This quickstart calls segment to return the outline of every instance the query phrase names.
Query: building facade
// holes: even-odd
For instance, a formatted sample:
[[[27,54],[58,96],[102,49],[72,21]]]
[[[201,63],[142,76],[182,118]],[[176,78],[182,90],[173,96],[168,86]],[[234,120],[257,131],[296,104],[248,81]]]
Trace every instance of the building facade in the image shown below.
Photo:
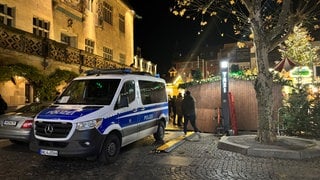
[[[202,78],[205,79],[210,77],[219,75],[220,71],[220,61],[229,61],[229,67],[236,65],[240,70],[246,69],[250,69],[256,67],[255,54],[254,56],[255,50],[251,43],[247,43],[245,46],[240,48],[236,43],[229,43],[222,46],[216,47],[208,47],[202,48],[200,52],[195,55],[191,57],[185,57],[173,62],[173,64],[177,72],[177,75],[181,76],[184,82],[189,82],[193,80],[193,75],[192,77],[193,72],[197,70],[201,72]]]
[[[44,74],[49,74],[56,69],[60,69],[74,72],[80,74],[86,70],[97,68],[131,68],[135,70],[144,70],[138,66],[145,63],[134,63],[134,25],[135,11],[123,0],[27,0],[0,0],[0,68],[6,68],[13,64],[19,63],[28,65],[36,68]],[[24,104],[27,102],[33,102],[35,98],[34,90],[26,78],[19,76],[14,76],[12,81],[0,81],[0,93],[10,106],[15,106]],[[156,69],[153,67],[149,67],[150,71]],[[155,66],[152,62],[150,66]]]

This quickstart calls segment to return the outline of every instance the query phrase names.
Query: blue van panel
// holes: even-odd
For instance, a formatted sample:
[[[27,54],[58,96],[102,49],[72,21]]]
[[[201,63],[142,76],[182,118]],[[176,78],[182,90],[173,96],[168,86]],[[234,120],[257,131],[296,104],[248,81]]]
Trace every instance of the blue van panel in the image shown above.
[[[38,114],[37,118],[40,119],[46,119],[48,120],[52,119],[57,120],[73,120],[91,113],[96,111],[102,107],[97,107],[93,108],[93,107],[91,108],[73,109],[69,109],[53,108],[49,108],[42,111]]]
[[[164,104],[156,105],[155,105],[147,107],[146,106],[144,110],[139,110],[135,112],[133,110],[124,112],[117,115],[104,119],[101,125],[98,129],[100,133],[102,133],[112,124],[119,124],[121,128],[124,128],[128,126],[134,126],[134,125],[138,126],[138,124],[150,121],[157,120],[160,116],[162,114],[168,114],[167,103]],[[139,128],[134,131],[139,131]],[[131,120],[129,123],[129,119]]]

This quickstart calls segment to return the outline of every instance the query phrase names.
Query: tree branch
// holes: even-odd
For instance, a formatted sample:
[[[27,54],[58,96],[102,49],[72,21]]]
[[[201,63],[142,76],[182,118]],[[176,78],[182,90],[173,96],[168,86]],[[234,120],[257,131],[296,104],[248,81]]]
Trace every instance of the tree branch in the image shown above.
[[[241,2],[243,3],[246,8],[247,8],[248,12],[253,12],[253,7],[252,0],[242,0]]]

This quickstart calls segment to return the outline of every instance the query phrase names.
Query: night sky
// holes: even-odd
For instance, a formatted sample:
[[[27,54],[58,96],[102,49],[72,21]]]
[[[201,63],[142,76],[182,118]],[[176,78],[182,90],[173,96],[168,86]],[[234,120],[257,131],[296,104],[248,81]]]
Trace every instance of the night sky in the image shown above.
[[[205,45],[218,45],[222,43],[220,33],[225,29],[219,29],[220,24],[212,23],[199,36],[198,32],[201,32],[201,27],[198,21],[194,21],[173,15],[169,10],[172,5],[173,0],[129,0],[129,3],[135,11],[137,15],[142,17],[142,19],[135,18],[134,35],[134,46],[136,51],[137,47],[141,47],[141,53],[143,58],[152,62],[158,64],[158,72],[161,74],[166,73],[172,65],[171,63],[175,56],[175,54],[181,53],[185,55],[192,53],[195,49]]]

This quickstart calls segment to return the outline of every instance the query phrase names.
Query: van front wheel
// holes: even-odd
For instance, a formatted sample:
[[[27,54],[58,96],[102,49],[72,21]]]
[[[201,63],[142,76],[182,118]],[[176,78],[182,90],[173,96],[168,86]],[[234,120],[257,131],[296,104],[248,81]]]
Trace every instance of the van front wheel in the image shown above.
[[[153,134],[154,137],[157,142],[162,142],[164,138],[165,132],[165,127],[164,122],[160,121],[162,122],[159,122],[157,132]]]
[[[100,162],[102,162],[106,164],[113,163],[117,160],[120,150],[120,141],[118,136],[114,134],[109,134],[111,135],[108,135],[104,143],[101,151],[100,154],[99,158]]]

